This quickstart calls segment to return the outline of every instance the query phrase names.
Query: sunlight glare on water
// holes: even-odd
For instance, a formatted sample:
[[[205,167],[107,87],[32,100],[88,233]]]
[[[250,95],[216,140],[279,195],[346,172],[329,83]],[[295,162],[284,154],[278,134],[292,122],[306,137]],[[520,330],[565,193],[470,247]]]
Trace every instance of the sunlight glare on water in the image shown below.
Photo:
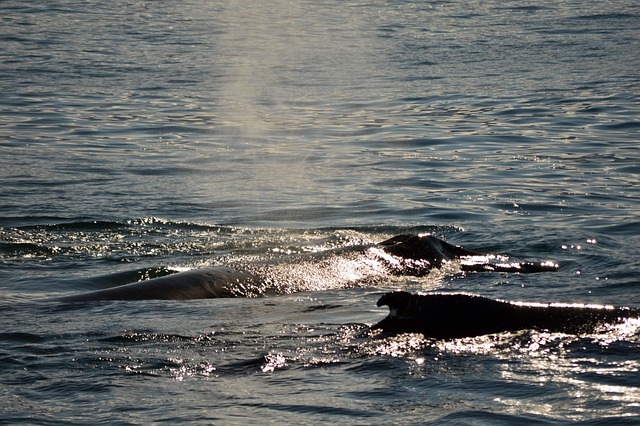
[[[527,331],[438,342],[416,335],[382,336],[369,329],[389,313],[375,303],[388,290],[462,292],[510,301],[640,307],[637,272],[640,268],[639,127],[640,11],[635,1],[358,1],[200,1],[24,2],[0,1],[0,410],[0,423],[251,423],[492,424],[637,423],[640,416],[638,319],[578,336]],[[187,270],[221,265],[254,267],[270,262],[281,293],[250,299],[111,301],[76,304],[55,303],[49,298],[102,289]],[[461,272],[462,261],[452,261],[422,277],[386,276],[378,262],[345,256],[328,259],[323,252],[379,242],[400,234],[429,234],[503,262],[552,261],[559,271],[539,274]]]

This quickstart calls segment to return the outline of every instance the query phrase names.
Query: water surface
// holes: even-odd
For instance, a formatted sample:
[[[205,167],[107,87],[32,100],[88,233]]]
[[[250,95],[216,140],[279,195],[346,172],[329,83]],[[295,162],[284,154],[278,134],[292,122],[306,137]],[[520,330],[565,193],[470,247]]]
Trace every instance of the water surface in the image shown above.
[[[387,313],[374,303],[388,289],[465,291],[508,300],[613,304],[640,307],[639,86],[640,7],[634,2],[446,1],[247,2],[86,2],[62,0],[42,3],[5,1],[0,4],[0,417],[1,423],[197,423],[298,422],[485,424],[637,423],[640,417],[638,323],[584,337],[525,332],[443,342],[408,335],[384,339],[367,330]],[[37,301],[51,296],[89,290],[196,267],[274,258],[383,239],[403,232],[429,232],[465,247],[525,259],[552,259],[562,266],[556,274],[433,274],[423,279],[394,279],[369,287],[303,293],[260,299],[184,301],[107,302],[75,306]]]

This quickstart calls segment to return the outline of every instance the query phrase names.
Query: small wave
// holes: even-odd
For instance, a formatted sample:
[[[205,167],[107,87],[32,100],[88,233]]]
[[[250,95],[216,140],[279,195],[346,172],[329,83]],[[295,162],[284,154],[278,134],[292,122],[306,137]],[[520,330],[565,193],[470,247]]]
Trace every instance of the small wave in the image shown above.
[[[53,254],[54,250],[48,247],[33,243],[25,242],[4,242],[0,244],[0,259],[9,257],[28,256],[34,256],[38,257],[45,256],[49,256]]]
[[[74,219],[59,219],[45,223],[40,223],[21,226],[17,226],[16,229],[26,230],[25,231],[34,229],[43,230],[48,230],[52,232],[59,231],[90,231],[123,228],[125,225],[119,222],[113,221],[96,220]]]
[[[14,332],[8,332],[6,333],[0,333],[0,341],[4,342],[19,343],[39,343],[47,340],[45,337],[35,334],[30,333]]]
[[[153,332],[127,332],[118,335],[101,338],[97,340],[105,343],[128,344],[132,344],[144,342],[145,343],[149,343],[190,342],[195,341],[193,337],[174,334],[159,333]]]
[[[613,122],[605,124],[600,124],[593,126],[601,130],[616,131],[623,131],[627,132],[640,130],[640,121],[627,121],[623,122]]]
[[[12,228],[26,231],[31,230],[46,230],[51,232],[62,231],[96,231],[117,229],[132,228],[143,226],[161,225],[168,228],[189,229],[211,229],[218,230],[223,229],[223,227],[187,222],[173,221],[155,217],[150,217],[116,220],[92,220],[88,218],[35,217],[16,217],[5,219],[1,225],[5,228]]]
[[[307,415],[318,415],[320,414],[324,416],[330,415],[334,416],[336,415],[355,418],[372,417],[376,417],[380,415],[376,412],[365,410],[361,410],[353,408],[333,407],[323,405],[301,404],[280,404],[272,402],[268,403],[261,403],[241,404],[245,406],[255,408],[264,408],[292,413]]]
[[[637,19],[638,15],[634,14],[624,13],[601,13],[599,14],[582,15],[570,18],[568,19],[581,20],[590,20],[605,21],[618,20],[633,19]]]

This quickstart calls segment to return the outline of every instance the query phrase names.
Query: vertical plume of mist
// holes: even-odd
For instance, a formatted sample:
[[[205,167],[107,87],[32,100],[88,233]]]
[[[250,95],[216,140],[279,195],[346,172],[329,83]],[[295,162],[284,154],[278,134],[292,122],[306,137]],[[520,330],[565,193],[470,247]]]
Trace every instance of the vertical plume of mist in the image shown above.
[[[326,187],[326,162],[335,156],[331,136],[339,125],[336,121],[345,116],[344,105],[350,105],[354,95],[370,77],[372,64],[367,47],[367,34],[362,34],[363,18],[358,14],[361,10],[338,2],[329,4],[286,0],[263,2],[239,0],[226,3],[221,10],[222,33],[217,41],[224,55],[223,84],[218,109],[229,139],[225,143],[241,157],[242,176],[245,181],[244,189],[257,216],[286,215],[298,205],[327,204],[322,194],[332,189]],[[300,198],[301,192],[308,195]]]
[[[347,96],[372,75],[373,62],[369,56],[369,43],[363,29],[362,9],[355,9],[340,2],[333,4],[320,4],[291,0],[276,0],[272,2],[257,2],[239,0],[226,3],[221,20],[226,28],[219,42],[230,56],[226,60],[221,112],[229,125],[236,129],[238,138],[245,141],[263,141],[281,132],[288,134],[302,127],[309,128],[323,123],[322,113],[331,114],[337,98]]]
[[[240,141],[260,141],[268,137],[269,130],[273,130],[273,116],[282,100],[288,96],[283,91],[282,82],[279,77],[291,59],[292,55],[304,55],[295,46],[300,37],[296,32],[297,3],[289,1],[255,2],[239,0],[228,3],[224,11],[224,22],[226,30],[221,41],[225,50],[230,56],[226,67],[222,100],[224,106],[222,110],[228,125],[232,126]]]

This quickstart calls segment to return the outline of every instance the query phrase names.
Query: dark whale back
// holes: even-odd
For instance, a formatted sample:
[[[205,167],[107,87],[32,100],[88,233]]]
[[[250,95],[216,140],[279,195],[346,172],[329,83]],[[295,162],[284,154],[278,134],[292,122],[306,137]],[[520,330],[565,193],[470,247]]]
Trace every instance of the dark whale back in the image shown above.
[[[445,263],[456,259],[460,260],[460,267],[462,271],[471,272],[502,272],[525,273],[550,272],[558,270],[559,266],[553,262],[524,262],[498,263],[494,261],[490,261],[494,256],[468,250],[462,247],[453,245],[431,235],[418,235],[402,234],[379,243],[379,246],[387,253],[397,258],[391,272],[397,275],[425,276],[432,268],[439,268]]]
[[[385,275],[422,276],[450,261],[459,258],[462,271],[536,272],[555,271],[559,266],[550,262],[541,263],[519,262],[507,264],[498,264],[493,261],[494,257],[470,251],[450,244],[431,235],[399,235],[379,243],[344,247],[316,253],[304,254],[288,258],[243,264],[233,268],[217,267],[188,271],[167,276],[83,294],[57,299],[70,302],[98,300],[190,299],[233,297],[248,297],[304,291],[352,287],[384,278]]]
[[[143,300],[156,299],[179,300],[232,297],[243,295],[248,296],[243,291],[250,291],[254,288],[259,288],[257,281],[254,276],[229,268],[217,267],[193,270],[102,290],[59,298],[58,300],[65,302],[76,302],[110,300]]]
[[[482,254],[463,249],[462,247],[452,245],[442,240],[430,235],[421,236],[404,234],[393,237],[380,243],[384,251],[403,260],[406,265],[411,271],[413,275],[420,270],[428,271],[429,269],[441,267],[444,262],[465,256],[478,256]]]
[[[475,295],[438,293],[421,295],[404,292],[392,292],[384,295],[378,300],[377,306],[387,305],[390,309],[390,314],[373,327],[392,334],[401,333],[420,333],[428,337],[443,339],[477,336],[502,332],[530,329],[577,334],[593,332],[598,326],[607,323],[617,323],[626,318],[640,317],[640,310],[635,309],[585,305],[541,304],[525,304],[496,300]]]

